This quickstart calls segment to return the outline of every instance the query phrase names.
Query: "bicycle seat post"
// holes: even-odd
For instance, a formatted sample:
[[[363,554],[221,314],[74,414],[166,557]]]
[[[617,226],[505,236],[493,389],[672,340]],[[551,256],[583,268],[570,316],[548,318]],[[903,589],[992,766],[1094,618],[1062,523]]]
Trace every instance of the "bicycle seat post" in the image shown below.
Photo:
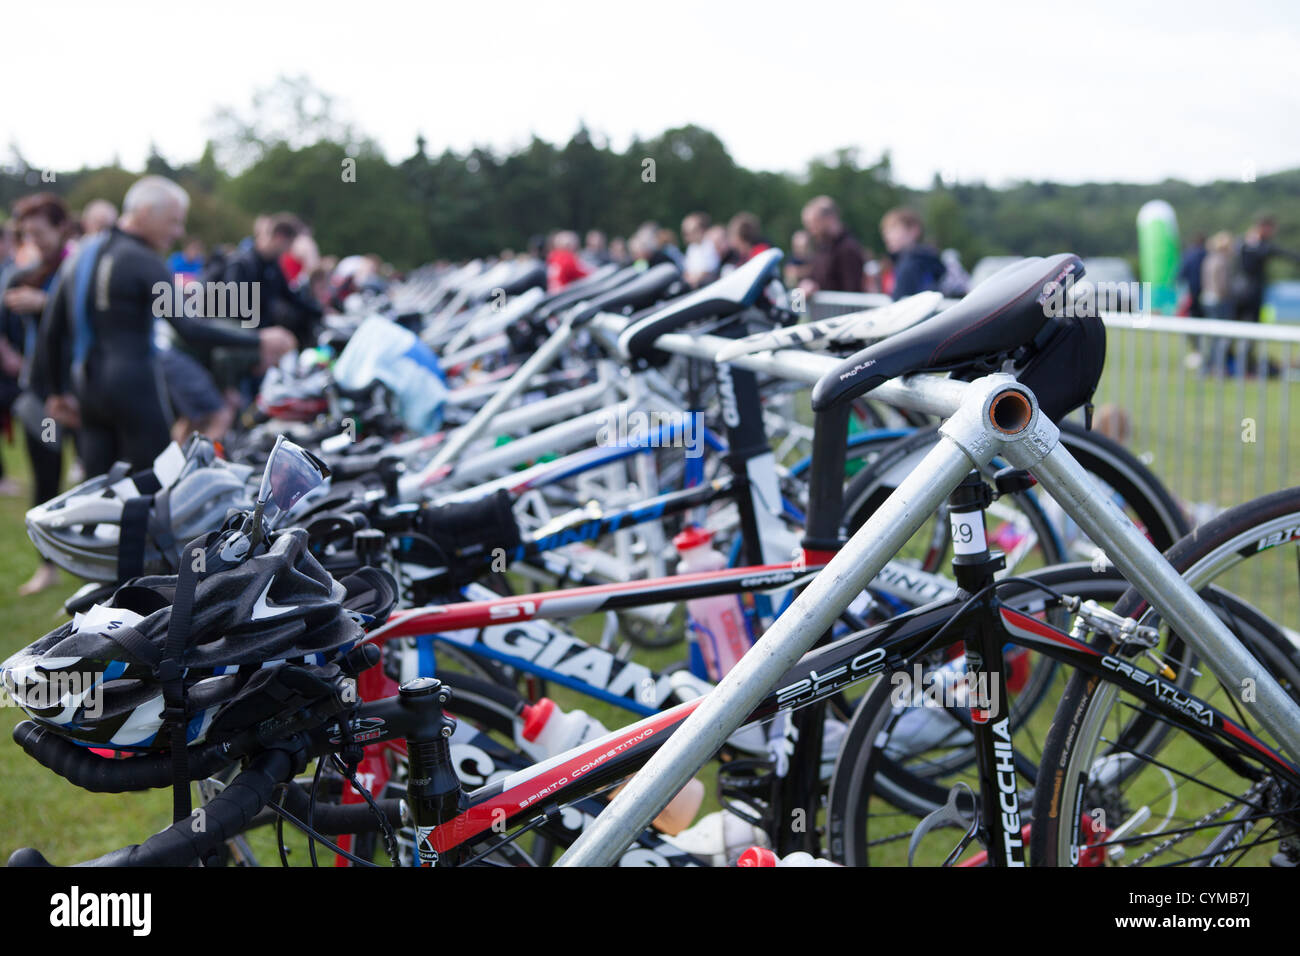
[[[399,689],[400,705],[413,716],[415,727],[407,733],[409,772],[406,801],[415,830],[417,866],[452,865],[455,861],[434,848],[433,831],[464,810],[464,795],[450,755],[450,740],[456,722],[444,713],[443,707],[450,699],[450,690],[435,678],[421,677],[405,682]]]
[[[992,491],[977,470],[973,470],[951,493],[948,499],[950,528],[954,552],[953,571],[959,587],[971,595],[993,583],[995,572],[1005,567],[1005,557],[999,552],[989,552],[985,526],[985,512],[993,499]]]
[[[1001,637],[990,608],[994,593],[990,590],[976,604],[972,626],[965,642],[965,686],[983,798],[976,801],[980,818],[978,830],[993,866],[1024,866],[1024,841],[1020,823],[1018,784],[1009,735],[1007,689]],[[1007,565],[1003,553],[989,550],[984,515],[993,499],[993,492],[978,470],[972,470],[948,496],[954,575],[962,591],[973,595],[986,590],[995,583],[995,574]],[[994,736],[1001,731],[1008,736],[1000,741]]]

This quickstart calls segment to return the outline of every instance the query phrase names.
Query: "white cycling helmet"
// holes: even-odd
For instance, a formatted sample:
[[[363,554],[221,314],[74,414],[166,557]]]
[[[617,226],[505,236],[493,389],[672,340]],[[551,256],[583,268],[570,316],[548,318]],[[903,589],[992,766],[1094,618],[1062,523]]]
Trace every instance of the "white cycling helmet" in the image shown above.
[[[166,573],[176,571],[178,551],[190,540],[220,527],[231,510],[251,509],[254,490],[249,484],[254,469],[218,459],[210,442],[196,435],[183,451],[174,443],[157,458],[151,471],[129,476],[126,463],[118,463],[108,473],[91,479],[27,512],[26,525],[30,539],[44,558],[75,575],[90,581],[111,582],[119,581],[121,526],[128,501],[153,493],[147,512],[142,515],[144,535],[143,565],[136,573]]]

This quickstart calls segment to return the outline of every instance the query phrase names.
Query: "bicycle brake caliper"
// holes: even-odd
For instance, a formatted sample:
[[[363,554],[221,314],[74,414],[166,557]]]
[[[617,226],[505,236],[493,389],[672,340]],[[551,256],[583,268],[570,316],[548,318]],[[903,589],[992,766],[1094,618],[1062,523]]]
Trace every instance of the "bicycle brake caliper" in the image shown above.
[[[1177,679],[1173,669],[1152,650],[1159,642],[1159,629],[1140,625],[1131,618],[1123,617],[1091,600],[1083,601],[1077,597],[1068,596],[1063,599],[1063,606],[1075,616],[1071,636],[1078,640],[1085,640],[1087,633],[1101,633],[1122,647],[1138,646],[1146,656],[1154,662],[1160,674],[1170,680]]]

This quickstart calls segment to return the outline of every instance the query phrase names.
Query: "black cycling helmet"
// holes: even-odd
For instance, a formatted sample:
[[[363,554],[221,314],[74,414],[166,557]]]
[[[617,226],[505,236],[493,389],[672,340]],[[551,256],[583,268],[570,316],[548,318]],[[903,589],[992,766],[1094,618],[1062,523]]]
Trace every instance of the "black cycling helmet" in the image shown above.
[[[395,600],[395,588],[385,572],[370,567],[339,583],[310,554],[304,529],[292,529],[271,535],[265,550],[199,579],[194,597],[189,642],[182,656],[188,717],[186,743],[202,743],[225,706],[261,671],[281,665],[325,666],[347,652],[361,639],[366,623],[385,620]],[[37,722],[84,745],[133,750],[164,750],[170,745],[163,717],[163,685],[158,676],[178,579],[173,575],[141,576],[116,591],[108,607],[130,612],[117,625],[79,627],[78,620],[62,626],[0,664],[0,678],[11,697]],[[192,543],[216,555],[230,533],[215,532]],[[243,729],[222,721],[222,739]]]

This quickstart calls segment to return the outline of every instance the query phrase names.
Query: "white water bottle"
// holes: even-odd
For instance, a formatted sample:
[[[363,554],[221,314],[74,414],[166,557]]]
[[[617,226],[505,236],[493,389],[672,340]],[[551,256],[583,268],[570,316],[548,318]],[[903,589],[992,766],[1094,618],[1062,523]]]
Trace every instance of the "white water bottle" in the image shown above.
[[[542,698],[534,704],[524,707],[522,724],[517,721],[515,727],[515,742],[528,755],[539,762],[589,741],[605,735],[608,731],[600,722],[580,709],[565,712],[548,698]]]
[[[680,849],[715,867],[735,865],[744,849],[767,844],[767,837],[764,831],[747,820],[728,810],[724,809],[707,814],[692,826],[670,837],[669,842]]]
[[[542,698],[535,703],[524,707],[521,721],[515,721],[515,743],[528,755],[539,762],[606,735],[608,731],[600,721],[579,709],[566,712],[548,698]],[[655,827],[667,834],[676,834],[689,826],[701,806],[705,791],[703,783],[693,778],[652,822]],[[611,794],[611,798],[619,792],[620,788]]]
[[[719,681],[740,659],[749,648],[750,644],[742,606],[737,594],[692,599],[687,602],[690,636],[697,644],[709,679]],[[710,546],[712,532],[692,526],[675,536],[673,542],[681,557],[679,572],[684,573],[719,570],[727,566],[727,557]]]

